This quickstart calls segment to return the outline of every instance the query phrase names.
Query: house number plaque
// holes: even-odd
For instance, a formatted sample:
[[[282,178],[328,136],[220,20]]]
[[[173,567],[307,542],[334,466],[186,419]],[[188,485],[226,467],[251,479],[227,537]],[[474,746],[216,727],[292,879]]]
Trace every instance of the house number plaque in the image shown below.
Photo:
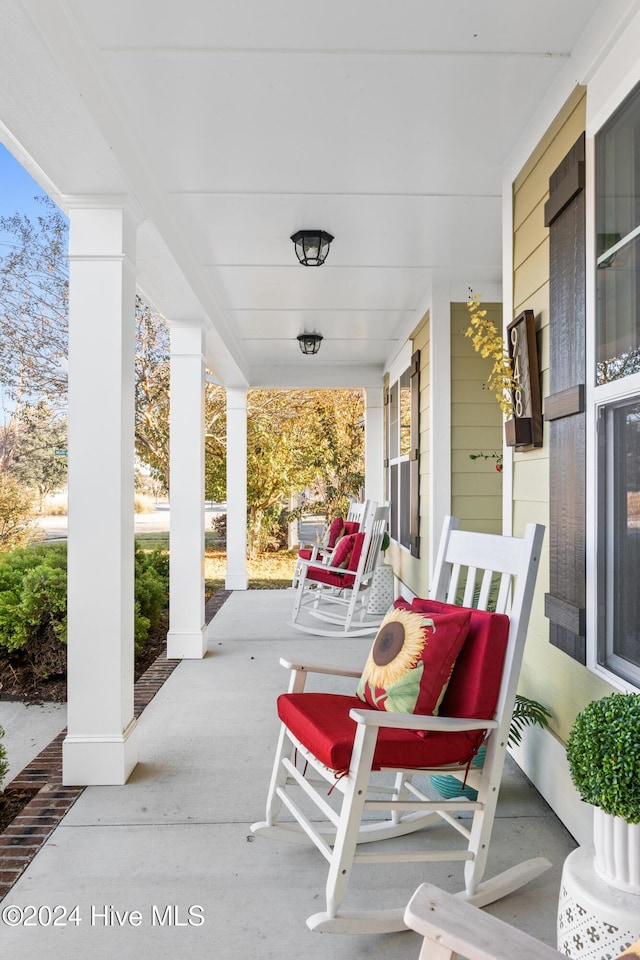
[[[543,442],[540,388],[534,312],[526,309],[507,326],[508,347],[513,369],[514,378],[517,384],[513,392],[514,414],[505,424],[506,444],[521,449],[541,447]]]

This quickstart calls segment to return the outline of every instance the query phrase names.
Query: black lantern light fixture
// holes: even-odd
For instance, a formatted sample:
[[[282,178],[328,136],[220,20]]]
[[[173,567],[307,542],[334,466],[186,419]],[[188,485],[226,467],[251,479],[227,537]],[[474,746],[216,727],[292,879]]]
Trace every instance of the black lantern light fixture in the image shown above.
[[[314,355],[318,353],[321,343],[323,339],[322,335],[316,334],[308,334],[304,333],[297,337],[302,353],[306,355]]]
[[[297,257],[300,263],[306,266],[318,266],[323,264],[328,254],[330,245],[334,238],[331,234],[322,230],[299,230],[289,238],[294,242]]]

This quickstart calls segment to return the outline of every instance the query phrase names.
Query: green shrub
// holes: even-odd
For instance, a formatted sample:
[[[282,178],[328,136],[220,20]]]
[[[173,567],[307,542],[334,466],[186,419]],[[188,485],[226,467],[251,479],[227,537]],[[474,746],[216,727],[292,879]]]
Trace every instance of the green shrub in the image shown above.
[[[16,550],[8,554],[0,554],[0,645],[10,651],[17,650],[34,641],[47,641],[66,642],[66,609],[67,603],[66,550],[64,546],[41,546]]]
[[[4,648],[6,659],[35,680],[64,675],[66,668],[67,612],[67,545],[42,545],[14,550],[10,553],[0,553],[0,649]],[[135,607],[134,640],[136,654],[142,650],[151,630],[159,628],[162,613],[168,607],[169,576],[169,554],[158,549],[148,552],[135,549]]]
[[[640,823],[640,695],[616,693],[588,704],[577,716],[567,742],[567,757],[573,782],[584,801],[600,808],[607,814],[621,817],[631,824]]]
[[[9,765],[6,756],[6,751],[4,745],[0,742],[0,792],[2,788],[2,783],[9,769]],[[5,736],[5,732],[2,726],[0,726],[0,740]]]
[[[159,548],[147,552],[137,547],[135,554],[135,629],[134,640],[136,652],[141,650],[148,637],[149,631],[158,629],[162,612],[167,608],[169,599],[169,555]]]

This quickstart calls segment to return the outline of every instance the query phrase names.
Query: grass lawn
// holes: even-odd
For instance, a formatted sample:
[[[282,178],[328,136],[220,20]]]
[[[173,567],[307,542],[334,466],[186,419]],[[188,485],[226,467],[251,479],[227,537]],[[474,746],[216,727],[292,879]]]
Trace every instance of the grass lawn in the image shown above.
[[[256,559],[247,559],[247,569],[250,589],[281,589],[290,587],[298,551],[284,551],[262,553]],[[226,570],[226,554],[215,534],[205,533],[205,593],[207,600],[219,590],[223,589]],[[141,548],[151,550],[156,547],[169,550],[169,533],[145,533],[136,535],[136,542]]]
[[[279,551],[261,554],[255,559],[247,559],[247,569],[249,581],[249,589],[283,589],[291,586],[298,551]],[[220,589],[224,588],[224,578],[226,570],[226,552],[218,547],[205,547],[205,591],[208,598]]]

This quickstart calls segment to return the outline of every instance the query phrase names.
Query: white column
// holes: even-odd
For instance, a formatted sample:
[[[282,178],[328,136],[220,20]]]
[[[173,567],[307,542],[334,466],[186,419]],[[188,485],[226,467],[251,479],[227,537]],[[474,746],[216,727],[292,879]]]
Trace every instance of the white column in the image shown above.
[[[170,452],[170,625],[167,640],[167,657],[201,659],[206,651],[204,616],[204,393],[205,386],[204,333],[200,321],[171,321]]]
[[[365,394],[365,499],[375,500],[380,506],[384,501],[384,392],[382,386],[378,389],[366,389]]]
[[[227,400],[227,565],[225,588],[231,590],[246,590],[248,585],[246,560],[247,540],[247,413],[246,390],[241,388],[227,388],[226,394]]]
[[[69,405],[68,474],[69,495],[68,552],[68,731],[63,747],[63,782],[67,784],[124,784],[137,762],[137,741],[133,711],[134,655],[134,416],[135,280],[135,236],[136,224],[124,198],[95,197],[70,199]]]
[[[429,573],[431,579],[444,519],[451,511],[452,488],[451,481],[451,296],[448,284],[443,281],[433,285],[430,313],[430,433],[431,440],[430,459],[429,500],[430,517],[429,526]]]

